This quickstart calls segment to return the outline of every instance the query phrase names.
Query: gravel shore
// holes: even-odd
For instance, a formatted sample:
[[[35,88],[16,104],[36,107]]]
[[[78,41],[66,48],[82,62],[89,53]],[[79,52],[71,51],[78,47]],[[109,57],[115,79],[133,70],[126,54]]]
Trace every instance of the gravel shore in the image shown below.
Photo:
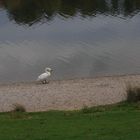
[[[125,76],[116,76],[104,77],[90,78],[80,79],[68,80],[56,81],[52,81],[51,80],[49,84],[40,84],[35,82],[27,83],[14,83],[0,84],[0,112],[2,112],[11,111],[14,107],[15,104],[18,104],[24,106],[28,112],[34,112],[52,110],[75,110],[83,108],[85,106],[93,106],[110,104],[115,103],[122,101],[126,99],[126,87],[131,84],[136,85],[140,85],[140,75],[127,75]]]

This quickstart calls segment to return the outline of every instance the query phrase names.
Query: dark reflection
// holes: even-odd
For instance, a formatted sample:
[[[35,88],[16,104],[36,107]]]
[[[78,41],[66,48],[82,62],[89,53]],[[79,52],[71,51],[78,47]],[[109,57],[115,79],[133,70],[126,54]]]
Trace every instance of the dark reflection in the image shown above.
[[[130,17],[134,15],[138,12],[139,12],[140,6],[140,0],[0,0],[0,7],[4,7],[7,11],[10,19],[15,21],[16,23],[21,24],[26,24],[31,26],[31,25],[40,21],[44,22],[45,21],[43,20],[48,21],[52,20],[55,15],[59,14],[64,17],[67,18],[74,16],[76,16],[79,12],[79,15],[83,17],[91,16],[96,16],[96,14],[110,14],[115,16],[117,15],[121,15],[125,17]]]

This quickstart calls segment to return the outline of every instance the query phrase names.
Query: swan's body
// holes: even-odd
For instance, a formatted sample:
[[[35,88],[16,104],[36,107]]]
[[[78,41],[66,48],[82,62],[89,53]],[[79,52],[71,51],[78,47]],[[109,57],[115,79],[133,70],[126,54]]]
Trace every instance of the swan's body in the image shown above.
[[[38,77],[37,81],[39,81],[43,83],[43,84],[48,83],[48,77],[52,76],[51,75],[52,69],[50,68],[46,68],[45,71],[45,73],[43,73],[40,75]]]

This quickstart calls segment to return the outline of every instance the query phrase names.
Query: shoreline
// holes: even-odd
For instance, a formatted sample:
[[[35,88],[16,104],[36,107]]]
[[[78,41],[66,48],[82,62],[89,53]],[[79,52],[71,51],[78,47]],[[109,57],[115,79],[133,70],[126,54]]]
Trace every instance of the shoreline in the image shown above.
[[[120,78],[131,76],[140,76],[139,72],[138,74],[122,74],[108,75],[100,75],[102,76],[99,75],[91,77],[80,77],[74,78],[60,79],[50,79],[51,82],[59,82],[72,81],[70,80],[74,81],[77,80],[75,81],[79,80],[83,80],[94,79],[109,78],[118,78],[122,77]],[[11,81],[13,82],[9,81],[0,82],[0,86],[3,85],[7,85],[22,84],[34,84],[38,82],[35,80],[32,80],[28,81]]]
[[[18,104],[22,106],[26,109],[27,112],[36,112],[52,110],[75,110],[83,108],[85,106],[91,107],[92,106],[104,105],[117,103],[122,101],[126,99],[126,87],[129,85],[140,85],[140,75],[134,74],[130,75],[125,75],[103,76],[98,76],[91,78],[81,78],[65,80],[53,80],[48,84],[40,84],[36,82],[20,82],[0,83],[0,112],[5,112],[13,110],[14,104]]]

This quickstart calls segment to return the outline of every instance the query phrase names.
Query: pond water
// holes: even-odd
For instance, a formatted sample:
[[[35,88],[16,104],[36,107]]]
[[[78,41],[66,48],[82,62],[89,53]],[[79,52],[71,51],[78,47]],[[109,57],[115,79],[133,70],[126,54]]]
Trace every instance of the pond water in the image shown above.
[[[26,81],[35,80],[38,75],[42,72],[46,66],[51,67],[54,71],[52,79],[68,79],[80,77],[88,77],[123,74],[133,74],[140,73],[140,0],[11,0],[0,0],[0,82],[19,81]]]

